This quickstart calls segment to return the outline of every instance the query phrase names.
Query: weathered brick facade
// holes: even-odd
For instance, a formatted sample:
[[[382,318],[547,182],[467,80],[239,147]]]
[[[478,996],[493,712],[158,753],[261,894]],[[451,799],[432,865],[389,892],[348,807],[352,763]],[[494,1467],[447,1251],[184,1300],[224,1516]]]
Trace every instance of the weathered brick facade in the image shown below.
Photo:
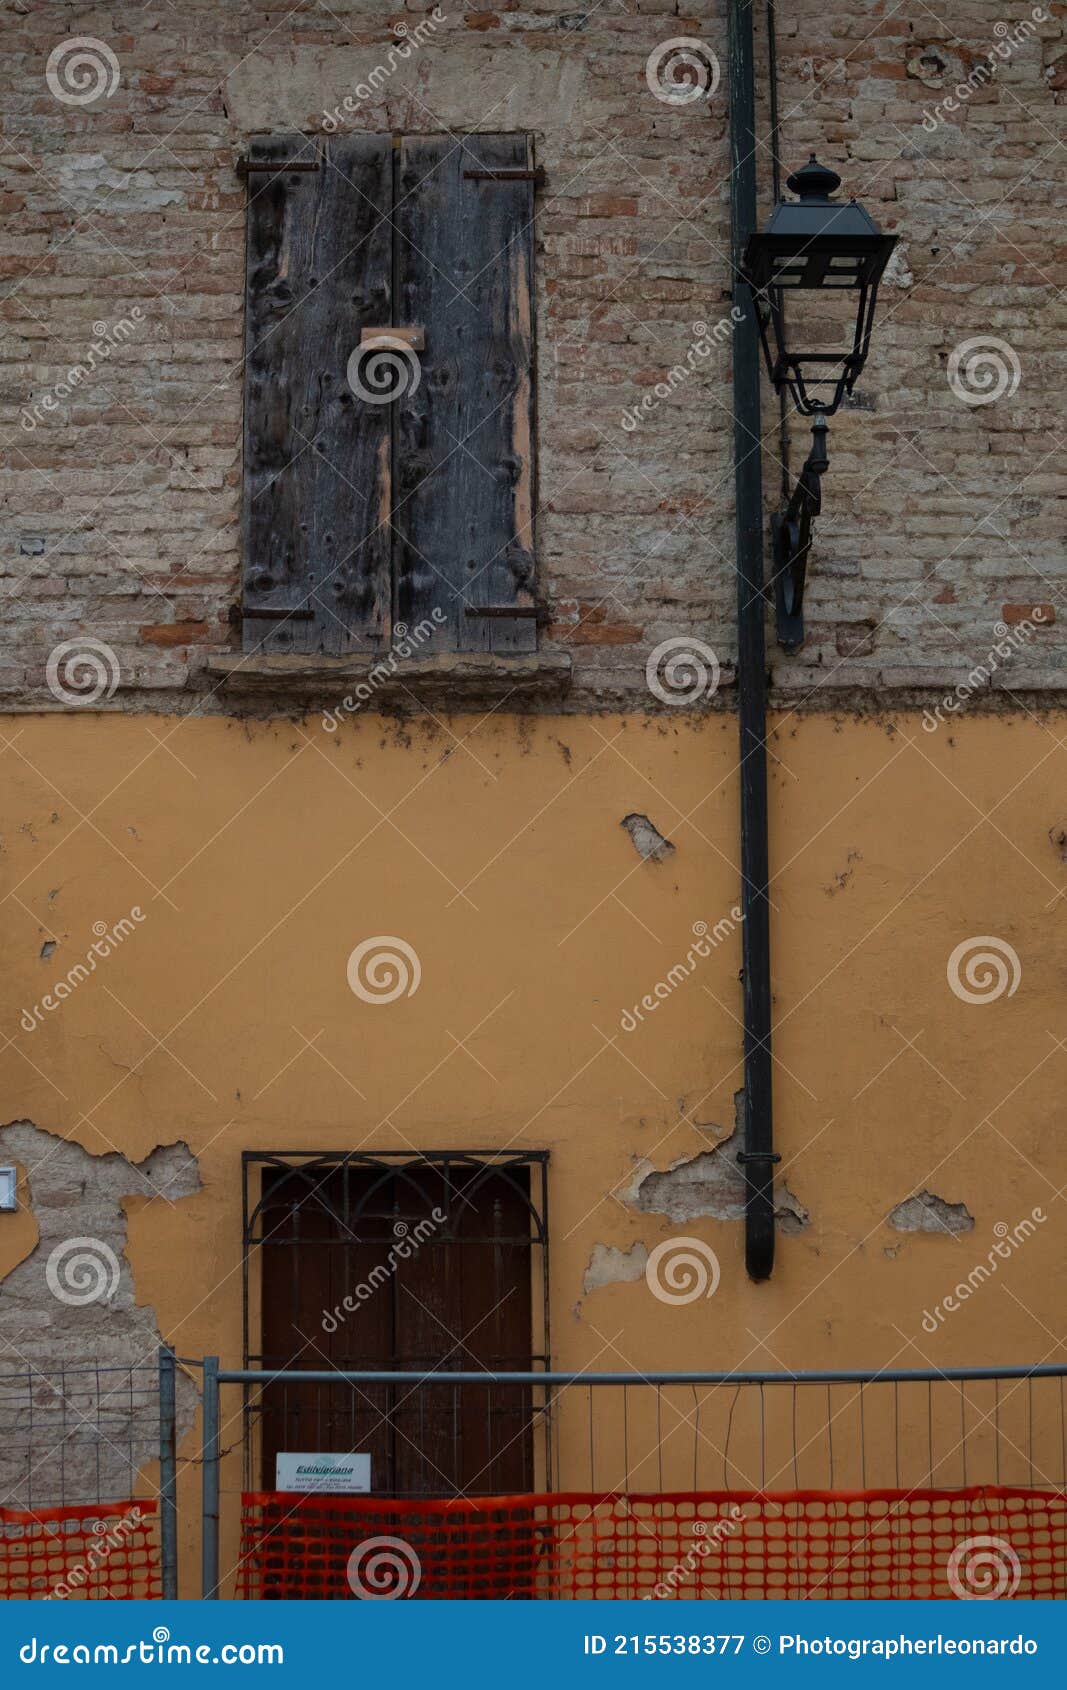
[[[325,114],[373,131],[531,130],[548,179],[538,198],[539,589],[552,614],[541,647],[573,654],[572,708],[655,704],[646,687],[645,660],[660,640],[691,634],[713,646],[728,681],[735,639],[724,5],[635,0],[579,11],[549,1],[474,11],[443,2],[433,29],[390,74],[363,85],[398,38],[432,13],[361,0],[271,8],[193,0],[99,7],[10,0],[4,11],[2,441],[4,643],[0,692],[5,709],[56,708],[44,676],[56,644],[85,637],[105,642],[119,657],[120,689],[102,707],[234,709],[237,693],[206,669],[211,654],[238,650],[245,184],[234,170],[252,132],[322,129]],[[993,0],[958,0],[942,18],[923,4],[789,0],[777,18],[782,152],[788,168],[816,148],[900,241],[857,404],[836,420],[812,567],[806,649],[791,659],[771,648],[774,687],[817,707],[908,688],[930,698],[968,673],[995,643],[994,627],[1045,605],[1043,624],[996,673],[992,686],[1039,692],[1063,685],[1063,477],[1062,104],[1067,83],[1062,4],[1007,12]],[[700,37],[723,71],[712,97],[675,107],[655,97],[645,76],[650,53],[675,37]],[[50,53],[79,35],[105,42],[118,67],[118,85],[88,103],[55,97],[45,78]],[[1006,389],[993,403],[969,403],[948,380],[953,349],[990,334]],[[778,494],[777,405],[765,389],[765,488],[769,506]],[[766,121],[766,34],[757,17]],[[759,167],[770,200],[770,140]],[[793,428],[794,471],[807,438]]]

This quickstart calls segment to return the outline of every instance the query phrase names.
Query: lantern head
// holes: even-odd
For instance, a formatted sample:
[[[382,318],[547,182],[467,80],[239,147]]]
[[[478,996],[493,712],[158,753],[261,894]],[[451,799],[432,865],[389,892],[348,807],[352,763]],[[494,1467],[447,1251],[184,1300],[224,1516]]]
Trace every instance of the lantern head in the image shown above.
[[[778,203],[764,230],[750,236],[744,259],[744,275],[754,293],[768,371],[776,390],[789,389],[797,409],[804,415],[833,414],[852,389],[866,361],[879,282],[898,237],[884,235],[865,209],[856,202],[831,198],[841,181],[836,172],[820,165],[813,154],[806,166],[789,176],[786,184],[798,199]],[[803,349],[807,335],[818,336],[832,314],[809,301],[804,321],[788,324],[795,343],[789,345],[784,305],[786,289],[808,294],[818,290],[853,290],[856,297],[856,318],[850,347],[837,352]]]

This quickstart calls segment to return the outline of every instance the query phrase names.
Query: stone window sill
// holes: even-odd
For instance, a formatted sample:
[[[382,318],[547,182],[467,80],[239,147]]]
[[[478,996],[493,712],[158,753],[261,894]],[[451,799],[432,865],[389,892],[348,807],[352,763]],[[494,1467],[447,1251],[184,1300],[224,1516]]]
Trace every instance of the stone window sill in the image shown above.
[[[450,711],[498,704],[513,695],[521,699],[555,699],[563,695],[571,685],[571,655],[559,652],[499,655],[488,652],[445,653],[399,660],[391,672],[389,654],[332,657],[291,654],[217,654],[207,660],[206,673],[227,691],[260,698],[273,694],[288,700],[309,698],[319,708],[343,709],[346,696],[354,701],[348,708],[366,710],[428,703]]]

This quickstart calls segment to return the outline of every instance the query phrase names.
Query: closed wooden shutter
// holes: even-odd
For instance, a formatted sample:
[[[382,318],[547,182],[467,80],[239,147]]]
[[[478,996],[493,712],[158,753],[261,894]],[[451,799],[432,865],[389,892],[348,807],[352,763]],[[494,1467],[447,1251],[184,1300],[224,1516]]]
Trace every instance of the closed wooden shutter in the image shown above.
[[[328,147],[296,134],[261,140],[249,149],[245,468],[244,649],[340,653],[387,639],[390,619],[391,485],[389,406],[360,404],[347,379],[347,366],[363,327],[388,321],[392,307],[391,140],[382,136],[337,137]],[[258,170],[257,164],[318,160],[319,169],[300,172]]]
[[[244,649],[335,654],[387,646],[395,626],[435,628],[419,649],[529,651],[537,645],[534,606],[533,485],[534,369],[532,308],[533,194],[531,147],[525,136],[424,137],[340,136],[317,140],[294,134],[257,140],[249,150],[245,455]],[[358,353],[364,330],[421,328],[425,341],[392,400],[373,390]],[[293,163],[318,162],[315,170],[285,170]]]
[[[537,626],[531,617],[469,616],[466,611],[534,606],[533,473],[532,179],[493,178],[491,172],[527,169],[531,163],[526,136],[478,134],[458,145],[453,137],[405,138],[401,145],[398,206],[400,298],[405,320],[426,325],[420,387],[398,409],[396,542],[398,616],[413,625],[437,606],[449,614],[440,642],[459,650],[533,650]]]

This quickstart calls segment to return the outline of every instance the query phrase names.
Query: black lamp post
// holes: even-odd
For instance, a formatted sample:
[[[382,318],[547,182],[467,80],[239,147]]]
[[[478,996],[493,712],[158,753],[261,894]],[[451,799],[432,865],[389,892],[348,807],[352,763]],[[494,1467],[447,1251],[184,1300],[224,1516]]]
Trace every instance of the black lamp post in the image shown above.
[[[764,230],[750,236],[744,259],[744,275],[753,293],[769,375],[778,393],[788,390],[799,413],[812,418],[813,445],[786,508],[772,518],[778,643],[792,651],[803,643],[803,597],[812,521],[821,508],[821,477],[828,466],[826,417],[835,414],[846,394],[850,395],[867,359],[879,281],[898,238],[884,235],[868,213],[854,200],[844,202],[831,197],[840,184],[838,173],[819,165],[813,154],[807,165],[787,178],[787,185],[799,198],[794,202],[783,200],[775,209]],[[856,299],[856,316],[850,347],[840,352],[797,350],[786,333],[785,290],[803,293],[851,289]],[[822,313],[812,326],[816,332],[827,319]]]

